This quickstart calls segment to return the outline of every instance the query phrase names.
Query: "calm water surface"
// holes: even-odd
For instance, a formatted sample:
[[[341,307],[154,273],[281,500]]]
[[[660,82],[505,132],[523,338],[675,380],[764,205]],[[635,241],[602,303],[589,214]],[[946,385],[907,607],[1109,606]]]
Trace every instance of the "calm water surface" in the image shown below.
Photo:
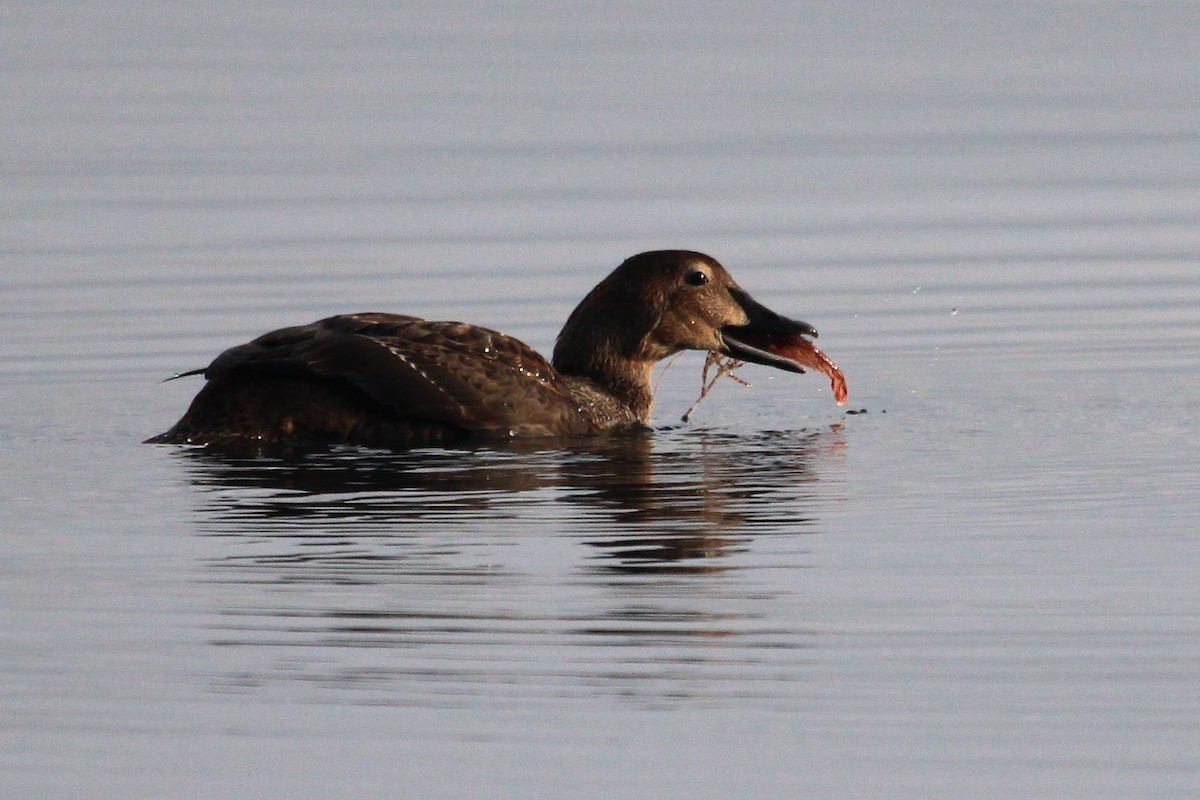
[[[138,8],[54,3],[4,11],[0,34],[0,253],[0,795],[16,797],[1185,797],[1200,794],[1200,504],[1200,68],[1200,15],[1190,3],[968,4],[665,8],[326,8],[302,3]],[[199,383],[159,381],[261,331],[343,311],[376,309],[474,321],[514,333],[545,352],[572,305],[619,260],[642,249],[681,246],[712,252],[765,304],[815,324],[850,380],[850,404],[834,406],[826,380],[745,367],[749,388],[725,382],[684,425],[678,418],[698,394],[702,358],[690,353],[663,371],[655,433],[604,440],[389,453],[348,449],[253,456],[138,444],[177,419]]]

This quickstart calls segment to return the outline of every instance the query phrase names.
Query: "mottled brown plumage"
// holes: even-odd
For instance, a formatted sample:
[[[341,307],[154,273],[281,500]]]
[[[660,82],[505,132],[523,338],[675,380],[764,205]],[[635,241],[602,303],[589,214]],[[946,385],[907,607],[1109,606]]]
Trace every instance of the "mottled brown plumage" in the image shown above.
[[[439,322],[386,313],[362,313],[330,317],[308,325],[277,330],[221,353],[202,373],[208,381],[178,424],[148,442],[213,444],[247,442],[352,443],[388,447],[479,437],[571,436],[647,425],[653,405],[652,368],[659,360],[685,349],[707,350],[800,373],[800,365],[739,340],[739,334],[817,335],[811,326],[779,316],[753,301],[714,259],[691,251],[655,251],[628,259],[588,294],[571,315],[557,340],[552,364],[522,342],[492,330],[457,322]]]

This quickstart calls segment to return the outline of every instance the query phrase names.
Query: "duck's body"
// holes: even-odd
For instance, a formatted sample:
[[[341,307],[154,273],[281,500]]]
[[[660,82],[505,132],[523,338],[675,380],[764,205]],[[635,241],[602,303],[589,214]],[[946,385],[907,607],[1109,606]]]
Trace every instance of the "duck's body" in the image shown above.
[[[149,442],[214,444],[246,442],[351,443],[387,447],[478,437],[569,436],[646,426],[653,403],[652,368],[659,360],[684,349],[709,350],[802,373],[798,364],[752,344],[773,336],[816,336],[812,326],[779,316],[753,301],[713,258],[689,251],[657,251],[630,258],[595,288],[572,313],[557,340],[552,363],[520,341],[488,329],[462,323],[428,321],[410,316],[370,313],[335,316],[307,325],[277,330],[224,352],[201,372],[208,380],[178,424]]]

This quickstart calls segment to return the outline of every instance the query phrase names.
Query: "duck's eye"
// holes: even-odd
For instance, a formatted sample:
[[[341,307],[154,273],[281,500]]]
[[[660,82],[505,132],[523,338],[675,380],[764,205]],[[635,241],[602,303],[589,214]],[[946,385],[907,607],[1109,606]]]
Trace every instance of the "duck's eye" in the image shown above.
[[[706,284],[710,280],[708,273],[698,269],[690,272],[684,277],[687,284],[694,286],[701,286]]]

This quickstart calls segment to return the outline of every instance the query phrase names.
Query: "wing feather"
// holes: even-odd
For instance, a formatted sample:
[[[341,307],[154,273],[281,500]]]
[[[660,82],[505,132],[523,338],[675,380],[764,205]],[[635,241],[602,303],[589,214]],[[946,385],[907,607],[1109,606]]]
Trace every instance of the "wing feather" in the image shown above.
[[[209,380],[231,373],[283,374],[351,385],[400,418],[447,424],[472,431],[537,432],[543,428],[560,431],[577,407],[568,386],[545,358],[518,340],[492,330],[456,322],[432,322],[410,316],[373,313],[334,316],[308,325],[273,331],[222,353],[204,372]]]

